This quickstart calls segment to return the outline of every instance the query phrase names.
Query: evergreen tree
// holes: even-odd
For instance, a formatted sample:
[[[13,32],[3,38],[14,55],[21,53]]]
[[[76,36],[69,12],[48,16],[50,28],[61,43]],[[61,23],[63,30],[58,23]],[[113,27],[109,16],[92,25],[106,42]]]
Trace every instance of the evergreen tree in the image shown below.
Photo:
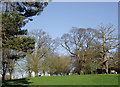
[[[29,51],[33,49],[34,49],[34,45],[35,43],[34,38],[22,36],[20,35],[25,35],[27,34],[27,30],[21,30],[21,29],[27,22],[28,21],[23,21],[25,17],[24,16],[20,16],[19,14],[11,12],[12,13],[6,14],[8,13],[3,14],[2,18],[3,20],[2,19],[2,24],[4,27],[2,29],[2,39],[3,55],[3,79],[4,81],[5,74],[8,70],[10,73],[10,78],[11,80],[11,75],[14,69],[14,64],[16,60],[20,58],[25,56],[26,55],[22,53],[24,52],[27,52],[28,49]],[[11,53],[14,49],[16,52],[16,54],[11,54]],[[22,52],[19,52],[20,51]]]
[[[11,74],[14,68],[13,64],[14,66],[15,61],[21,57],[23,57],[26,55],[22,53],[29,51],[28,50],[30,51],[28,52],[32,52],[32,48],[33,50],[35,46],[34,44],[35,44],[34,38],[29,37],[25,37],[23,36],[27,34],[27,29],[23,30],[21,29],[29,20],[33,20],[29,18],[29,17],[37,15],[39,15],[42,10],[43,12],[43,8],[47,6],[48,3],[46,2],[3,2],[2,5],[3,5],[2,16],[2,48],[3,46],[2,53],[3,58],[2,61],[3,71],[2,76],[2,80],[6,79],[5,78],[5,75],[7,71],[8,68],[8,70]],[[15,50],[16,54],[11,54],[11,50],[12,51]],[[14,63],[13,62],[14,60]],[[11,76],[10,77],[11,79]]]
[[[2,5],[3,5],[3,9],[2,13],[8,12],[8,13],[12,11],[15,12],[16,11],[22,16],[27,17],[25,18],[31,17],[37,15],[39,15],[48,4],[48,2],[3,2]]]

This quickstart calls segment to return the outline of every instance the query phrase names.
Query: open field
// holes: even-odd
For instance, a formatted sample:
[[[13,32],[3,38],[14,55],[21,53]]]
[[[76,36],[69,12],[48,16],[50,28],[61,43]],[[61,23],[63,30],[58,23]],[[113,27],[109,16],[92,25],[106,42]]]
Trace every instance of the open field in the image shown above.
[[[102,74],[104,75],[100,74],[102,75],[98,74],[100,75],[82,75],[66,76],[51,76],[35,77],[27,78],[16,80],[6,81],[2,84],[5,85],[118,85],[118,74],[107,74],[109,75]]]

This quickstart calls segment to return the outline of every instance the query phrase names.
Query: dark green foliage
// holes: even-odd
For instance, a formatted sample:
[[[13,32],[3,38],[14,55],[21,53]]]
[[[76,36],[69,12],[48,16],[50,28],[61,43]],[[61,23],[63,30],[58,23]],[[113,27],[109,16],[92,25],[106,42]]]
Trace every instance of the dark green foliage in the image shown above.
[[[7,7],[7,11],[9,11],[9,12],[12,11],[16,11],[21,15],[25,17],[29,17],[37,15],[39,15],[48,4],[48,2],[5,2],[4,1],[3,6],[7,6],[4,8],[3,7],[3,12],[5,12]]]
[[[15,2],[15,3],[10,3],[16,10],[19,11],[21,15],[25,16],[25,17],[31,17],[31,16],[39,15],[40,12],[43,11],[43,8],[46,7],[48,3],[47,2]],[[17,5],[17,6],[16,5]],[[16,7],[15,7],[16,6]]]
[[[48,3],[46,2],[3,2],[2,5],[3,5],[2,16],[2,45],[3,53],[2,51],[3,59],[2,63],[3,69],[2,80],[4,80],[6,71],[8,69],[6,68],[11,68],[11,70],[9,69],[9,71],[12,75],[12,71],[14,70],[14,63],[15,63],[14,59],[16,60],[22,57],[22,58],[25,57],[25,54],[20,54],[26,52],[32,53],[32,52],[35,47],[35,39],[30,37],[25,37],[26,34],[27,36],[27,29],[22,30],[21,28],[30,20],[33,20],[27,17],[29,17],[37,15],[39,15],[40,12],[44,10],[42,9],[47,6]],[[11,50],[12,52],[13,50],[17,53],[15,54],[11,54]],[[3,50],[7,49],[7,51],[5,51]]]
[[[20,38],[15,38],[11,40],[9,40],[7,46],[8,44],[8,47],[13,49],[25,52],[27,52],[27,50],[31,50],[35,48],[35,39],[30,37],[22,37]]]
[[[15,14],[12,10],[12,12],[7,13],[9,12],[7,12],[2,15],[2,27],[3,25],[2,30],[2,45],[3,49],[2,47],[3,50],[6,49],[7,49],[7,51],[3,51],[3,55],[2,53],[3,57],[3,63],[2,63],[4,68],[3,71],[3,79],[4,81],[6,71],[8,70],[10,74],[10,76],[11,76],[14,69],[14,65],[16,61],[20,58],[24,58],[26,55],[23,53],[29,51],[31,53],[35,46],[35,39],[30,37],[28,37],[24,36],[27,34],[27,30],[23,30],[21,28],[29,21],[26,21],[24,16],[19,15],[17,12]],[[13,54],[12,52],[14,51],[15,53]],[[11,80],[11,77],[10,78]]]
[[[29,21],[24,21],[25,17],[23,16],[21,16],[17,13],[15,13],[11,12],[10,14],[6,13],[2,15],[2,26],[3,24],[2,33],[3,46],[3,48],[5,43],[6,45],[6,41],[9,39],[10,40],[18,36],[19,35],[26,35],[27,34],[27,30],[21,30],[21,28]]]
[[[26,35],[27,34],[27,30],[21,30],[21,28],[29,21],[24,21],[25,17],[23,16],[21,16],[17,13],[15,13],[11,12],[11,13],[7,15],[7,13],[3,14],[2,19],[3,17],[2,24],[4,26],[2,30],[2,35],[3,45],[2,43],[3,48],[8,48],[21,51],[26,52],[27,52],[28,49],[32,50],[33,48],[34,50],[35,39],[30,37],[24,37],[26,36],[20,37],[18,36],[22,35]]]
[[[22,49],[22,51],[27,52],[27,49],[33,49],[34,47],[35,46],[31,45],[35,43],[33,39],[29,37],[28,38],[26,37],[20,38],[17,36],[22,35],[26,35],[27,33],[27,29],[25,30],[20,29],[30,20],[27,20],[25,19],[28,17],[34,16],[38,14],[42,11],[44,10],[42,9],[48,5],[48,3],[46,2],[5,2],[1,5],[3,5],[2,20],[2,46],[5,48],[9,48],[7,47],[18,50],[19,48],[20,52]],[[31,20],[33,19],[29,19]],[[24,42],[24,46],[23,44]]]

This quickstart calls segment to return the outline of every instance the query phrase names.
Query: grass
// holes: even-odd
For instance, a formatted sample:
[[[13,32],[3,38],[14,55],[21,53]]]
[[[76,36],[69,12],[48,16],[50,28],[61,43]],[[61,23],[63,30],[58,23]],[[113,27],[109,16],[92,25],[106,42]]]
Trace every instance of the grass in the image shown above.
[[[21,79],[15,80],[8,81],[10,80],[4,82],[3,85],[118,85],[118,74],[100,74],[96,75],[77,75],[71,76],[73,75],[69,76],[49,76],[35,77]]]

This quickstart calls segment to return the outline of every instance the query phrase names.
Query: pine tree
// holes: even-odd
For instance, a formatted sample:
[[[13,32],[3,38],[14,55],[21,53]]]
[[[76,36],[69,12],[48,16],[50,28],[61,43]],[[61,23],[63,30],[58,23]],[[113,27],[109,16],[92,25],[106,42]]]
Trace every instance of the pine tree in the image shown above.
[[[32,48],[33,50],[35,46],[35,42],[34,38],[28,37],[24,37],[24,35],[27,35],[27,29],[23,30],[21,29],[29,20],[33,20],[32,19],[28,18],[32,16],[39,15],[41,11],[42,12],[44,7],[46,7],[48,3],[46,2],[3,2],[2,5],[3,5],[2,16],[2,57],[3,55],[2,63],[3,69],[2,80],[6,79],[5,78],[5,75],[7,71],[7,68],[10,73],[10,77],[11,79],[11,75],[14,68],[14,64],[16,60],[20,58],[25,56],[25,54],[22,54],[26,52],[28,52],[26,51],[32,52]],[[17,53],[15,54],[11,54],[12,51],[14,51]]]
[[[14,64],[16,60],[20,58],[25,56],[25,54],[21,54],[24,52],[27,52],[29,49],[29,51],[33,49],[34,49],[34,47],[35,43],[34,38],[22,36],[23,37],[19,37],[22,35],[26,35],[27,34],[27,30],[21,30],[21,29],[27,22],[28,21],[23,21],[25,17],[24,16],[20,16],[19,14],[11,12],[12,13],[6,14],[7,13],[3,14],[2,18],[3,20],[2,19],[2,24],[4,27],[2,29],[2,40],[3,56],[3,79],[4,81],[5,74],[7,70],[7,68],[10,73],[10,78],[11,80],[11,75],[14,69]],[[11,54],[11,50],[12,51],[15,50],[16,52],[16,54]],[[19,53],[20,50],[22,53]],[[5,56],[6,55],[8,56]]]

